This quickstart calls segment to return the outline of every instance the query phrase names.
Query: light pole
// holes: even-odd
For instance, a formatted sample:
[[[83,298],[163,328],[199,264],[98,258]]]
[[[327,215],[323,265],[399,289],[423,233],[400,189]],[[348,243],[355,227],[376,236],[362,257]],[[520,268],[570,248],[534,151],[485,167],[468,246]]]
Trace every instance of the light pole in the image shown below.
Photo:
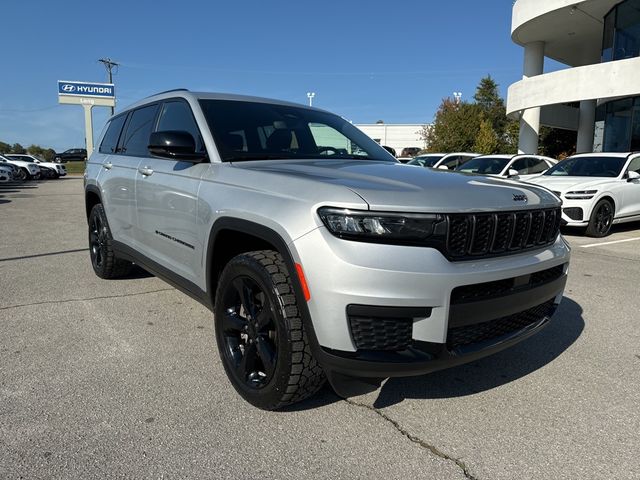
[[[313,104],[313,99],[315,96],[316,95],[315,92],[307,92],[307,96],[309,100],[309,106],[311,107]]]
[[[455,101],[456,104],[460,104],[462,95],[462,92],[456,91],[454,91],[453,94]]]

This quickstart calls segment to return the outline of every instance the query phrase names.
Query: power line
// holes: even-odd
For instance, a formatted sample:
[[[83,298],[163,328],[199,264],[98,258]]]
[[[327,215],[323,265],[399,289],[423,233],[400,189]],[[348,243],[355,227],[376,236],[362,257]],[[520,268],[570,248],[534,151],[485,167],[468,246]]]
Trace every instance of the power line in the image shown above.
[[[107,57],[108,58],[102,58],[97,61],[101,63],[105,66],[106,70],[107,68],[108,77],[108,81],[109,83],[113,83],[112,75],[112,71],[114,67],[119,67],[120,64],[114,61]],[[114,108],[112,105],[111,110],[111,115],[115,114],[114,113]]]

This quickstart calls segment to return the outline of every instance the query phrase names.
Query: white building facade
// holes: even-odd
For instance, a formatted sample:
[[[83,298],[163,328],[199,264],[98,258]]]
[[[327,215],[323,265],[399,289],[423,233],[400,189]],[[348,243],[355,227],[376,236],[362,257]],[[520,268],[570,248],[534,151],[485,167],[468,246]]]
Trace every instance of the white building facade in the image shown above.
[[[354,125],[375,141],[382,145],[392,147],[396,152],[399,156],[404,148],[413,147],[421,149],[426,148],[426,144],[422,137],[422,132],[425,125],[415,124],[362,124]]]
[[[520,118],[519,150],[523,153],[536,153],[540,124],[577,131],[577,152],[640,150],[640,0],[517,0],[513,5],[511,37],[514,42],[524,47],[523,79],[511,85],[508,90],[507,114]],[[544,58],[550,58],[568,66],[568,68],[544,74]]]

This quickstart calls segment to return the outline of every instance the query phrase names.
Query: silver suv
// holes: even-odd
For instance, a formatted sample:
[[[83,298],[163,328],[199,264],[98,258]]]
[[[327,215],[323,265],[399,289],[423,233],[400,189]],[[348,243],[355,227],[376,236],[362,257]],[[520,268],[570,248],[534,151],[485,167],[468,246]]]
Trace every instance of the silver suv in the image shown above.
[[[327,380],[340,395],[348,396],[373,390],[387,377],[416,375],[475,360],[521,341],[546,326],[562,297],[571,252],[559,233],[560,201],[550,190],[513,181],[409,167],[398,163],[390,154],[343,118],[318,109],[268,99],[175,90],[144,99],[109,120],[86,167],[85,180],[91,263],[101,279],[126,275],[133,261],[213,309],[218,351],[231,383],[243,398],[262,409],[275,409],[310,396]]]

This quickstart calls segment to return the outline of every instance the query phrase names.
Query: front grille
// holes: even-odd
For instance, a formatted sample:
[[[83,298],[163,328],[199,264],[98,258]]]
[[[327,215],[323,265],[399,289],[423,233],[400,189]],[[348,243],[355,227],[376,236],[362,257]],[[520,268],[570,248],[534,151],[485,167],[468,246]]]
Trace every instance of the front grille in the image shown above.
[[[583,209],[579,207],[568,207],[563,209],[563,211],[567,216],[573,220],[579,221],[583,220]]]
[[[516,332],[536,323],[552,314],[555,308],[554,301],[555,300],[551,299],[546,302],[522,312],[493,320],[472,325],[450,328],[447,335],[447,346],[450,350],[460,347],[474,344],[498,338],[508,334]]]
[[[453,289],[450,302],[453,305],[493,298],[510,294],[516,291],[524,290],[537,287],[555,280],[561,277],[564,271],[564,263],[557,266],[528,275],[469,285],[460,286]]]
[[[403,350],[409,347],[412,337],[412,330],[413,320],[410,318],[376,318],[349,316],[349,323],[353,340],[357,349],[393,351]]]
[[[509,253],[513,253],[554,243],[559,231],[561,217],[559,208],[553,208],[494,214],[479,213],[471,214],[447,214],[448,228],[445,253],[451,260],[461,260],[494,256]]]

